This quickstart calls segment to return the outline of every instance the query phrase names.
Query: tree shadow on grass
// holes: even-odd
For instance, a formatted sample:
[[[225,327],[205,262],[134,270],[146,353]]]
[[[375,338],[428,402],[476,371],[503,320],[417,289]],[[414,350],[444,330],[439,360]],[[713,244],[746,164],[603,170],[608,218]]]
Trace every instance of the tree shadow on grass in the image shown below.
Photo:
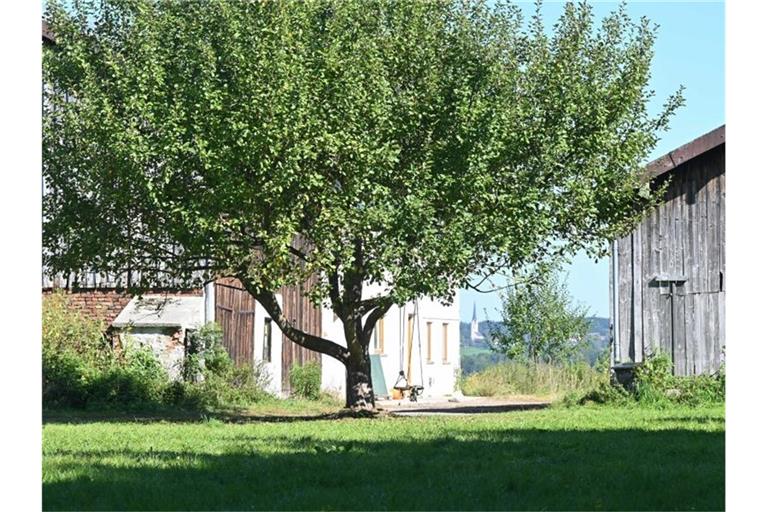
[[[533,402],[529,403],[510,403],[494,404],[474,405],[470,404],[466,405],[459,405],[439,406],[427,404],[423,406],[409,406],[398,408],[392,408],[388,411],[397,415],[432,414],[477,414],[496,413],[544,409],[550,407],[550,403],[542,402]]]
[[[246,409],[237,409],[213,411],[186,410],[180,409],[130,410],[125,411],[115,410],[89,410],[55,409],[44,411],[43,424],[131,423],[150,423],[160,421],[175,423],[186,423],[213,419],[229,423],[286,423],[354,418],[363,418],[393,415],[406,416],[432,414],[481,414],[546,409],[550,404],[533,402],[504,404],[482,405],[440,406],[427,404],[420,406],[388,407],[372,412],[341,409],[330,412],[311,414],[298,414],[251,412]]]
[[[659,510],[692,509],[719,510],[724,508],[724,433],[673,429],[656,431],[632,430],[559,431],[528,429],[510,429],[421,440],[397,439],[390,441],[334,441],[313,436],[255,435],[217,440],[224,450],[206,454],[196,450],[137,450],[133,448],[58,450],[47,453],[49,472],[55,468],[56,480],[43,483],[44,509],[165,510],[299,510],[312,509],[373,510],[563,509],[572,510]],[[223,435],[212,429],[211,436]]]
[[[160,421],[171,423],[185,423],[215,420],[230,423],[248,423],[252,422],[285,423],[339,419],[347,416],[344,411],[313,414],[253,414],[246,410],[201,411],[195,410],[167,410],[137,410],[133,411],[103,410],[55,410],[43,412],[43,424],[77,424],[100,423],[152,423]]]

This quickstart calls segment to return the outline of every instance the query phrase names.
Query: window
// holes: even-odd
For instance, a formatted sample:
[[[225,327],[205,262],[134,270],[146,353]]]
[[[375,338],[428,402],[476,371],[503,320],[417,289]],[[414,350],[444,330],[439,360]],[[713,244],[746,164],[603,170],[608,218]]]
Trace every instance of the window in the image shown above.
[[[377,322],[373,332],[373,348],[375,353],[382,354],[384,351],[384,324],[383,319],[377,320]]]
[[[429,363],[433,362],[432,351],[432,322],[426,322],[427,330],[427,362]]]
[[[443,331],[443,363],[447,364],[449,362],[448,359],[448,323],[442,323]]]
[[[264,320],[264,327],[263,350],[263,357],[262,359],[266,362],[271,362],[271,352],[272,344],[271,346],[272,334],[272,324],[271,319],[267,317]]]

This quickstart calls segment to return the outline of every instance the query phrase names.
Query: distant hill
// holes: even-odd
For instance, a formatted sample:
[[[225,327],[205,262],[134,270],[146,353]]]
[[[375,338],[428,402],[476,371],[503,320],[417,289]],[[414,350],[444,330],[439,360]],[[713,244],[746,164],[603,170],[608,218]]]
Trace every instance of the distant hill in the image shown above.
[[[486,341],[490,338],[490,332],[494,329],[502,326],[501,322],[493,321],[480,321],[478,325],[478,330],[486,339],[473,342],[470,336],[472,325],[468,322],[460,322],[461,360],[462,370],[465,374],[477,372],[490,365],[503,361],[506,356],[493,352]],[[584,358],[593,366],[598,358],[607,348],[610,340],[610,319],[601,317],[588,317],[590,326],[588,334],[589,345],[585,351]]]
[[[590,327],[587,337],[590,343],[585,353],[585,359],[592,365],[594,365],[598,357],[606,351],[610,342],[610,319],[601,317],[589,317]]]

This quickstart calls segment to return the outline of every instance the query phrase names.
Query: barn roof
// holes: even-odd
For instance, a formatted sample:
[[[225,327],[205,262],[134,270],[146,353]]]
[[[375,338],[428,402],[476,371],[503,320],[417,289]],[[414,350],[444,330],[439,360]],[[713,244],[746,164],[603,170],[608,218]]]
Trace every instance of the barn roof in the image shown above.
[[[647,165],[645,170],[646,176],[650,179],[654,179],[672,170],[686,162],[708,151],[725,143],[725,124],[697,138],[658,158]]]

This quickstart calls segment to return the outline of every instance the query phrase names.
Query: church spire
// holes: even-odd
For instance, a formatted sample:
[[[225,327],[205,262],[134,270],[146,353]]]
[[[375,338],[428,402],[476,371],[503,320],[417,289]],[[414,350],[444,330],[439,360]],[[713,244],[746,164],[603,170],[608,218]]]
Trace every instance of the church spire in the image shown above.
[[[471,323],[471,328],[470,337],[471,341],[476,341],[483,340],[484,336],[479,332],[479,325],[477,320],[476,311],[476,301],[473,305],[473,315]]]

